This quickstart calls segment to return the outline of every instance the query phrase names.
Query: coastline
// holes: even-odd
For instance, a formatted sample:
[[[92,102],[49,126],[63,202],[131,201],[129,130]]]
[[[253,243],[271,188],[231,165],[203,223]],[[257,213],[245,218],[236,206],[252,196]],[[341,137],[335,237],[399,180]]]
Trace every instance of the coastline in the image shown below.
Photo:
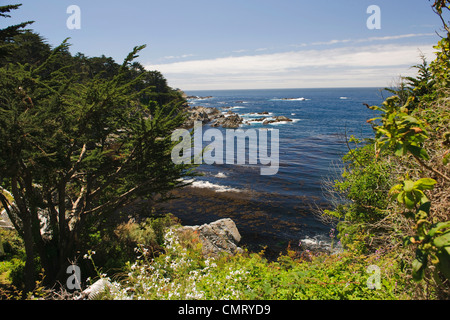
[[[276,194],[267,194],[261,195],[252,191],[238,192],[229,191],[219,192],[206,188],[198,188],[189,186],[174,191],[170,194],[177,198],[154,206],[159,214],[172,214],[180,220],[181,224],[185,226],[206,224],[220,219],[229,218],[234,221],[242,237],[240,246],[254,252],[264,251],[266,258],[271,260],[275,259],[289,247],[295,250],[301,250],[299,242],[305,240],[319,237],[326,241],[326,234],[323,226],[316,219],[308,206],[307,199],[303,197],[304,202],[299,202],[297,206],[290,208],[283,207],[283,200]],[[289,219],[286,219],[286,210],[288,214]],[[265,201],[261,201],[263,197]]]

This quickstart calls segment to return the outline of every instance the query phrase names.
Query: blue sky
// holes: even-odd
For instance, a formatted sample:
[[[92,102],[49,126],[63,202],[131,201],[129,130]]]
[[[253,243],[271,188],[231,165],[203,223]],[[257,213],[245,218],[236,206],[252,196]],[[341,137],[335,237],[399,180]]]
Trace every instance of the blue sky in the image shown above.
[[[151,70],[159,70],[164,74],[171,86],[187,90],[333,87],[389,86],[401,75],[411,75],[414,71],[409,67],[420,62],[420,51],[431,60],[433,56],[432,46],[440,39],[435,32],[441,30],[440,19],[431,11],[431,3],[427,0],[326,0],[320,1],[306,0],[134,0],[130,1],[80,0],[1,0],[2,4],[23,3],[22,8],[13,13],[13,18],[0,20],[3,25],[29,20],[37,21],[30,27],[56,46],[69,36],[72,53],[81,52],[89,56],[107,55],[121,62],[135,45],[148,44],[137,60]],[[81,10],[81,30],[69,30],[65,23],[70,15],[66,12],[69,5],[77,5]],[[366,24],[369,16],[367,9],[372,4],[381,8],[381,29],[369,30]]]

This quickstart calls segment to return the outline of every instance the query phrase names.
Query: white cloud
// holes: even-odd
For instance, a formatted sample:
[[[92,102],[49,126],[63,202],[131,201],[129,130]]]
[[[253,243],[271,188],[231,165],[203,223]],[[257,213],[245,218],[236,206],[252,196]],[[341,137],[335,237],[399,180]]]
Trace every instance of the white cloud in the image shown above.
[[[413,33],[411,34],[407,34],[390,36],[378,37],[373,37],[358,39],[335,39],[327,41],[323,41],[310,43],[305,43],[290,45],[293,47],[299,47],[320,46],[326,46],[339,44],[358,43],[363,43],[379,41],[385,41],[405,39],[409,38],[424,37],[433,37],[437,35],[434,33]]]
[[[192,54],[182,54],[184,55],[176,56],[164,56],[163,59],[168,60],[178,59],[183,58],[193,57],[196,55]]]
[[[433,49],[431,44],[425,45],[402,45],[386,44],[360,47],[351,47],[317,50],[302,50],[268,54],[251,55],[201,60],[194,60],[155,65],[150,67],[162,72],[168,80],[170,85],[187,90],[200,89],[271,88],[288,87],[373,86],[386,86],[395,76],[411,74],[410,66],[420,63],[420,49],[431,62],[433,55]]]

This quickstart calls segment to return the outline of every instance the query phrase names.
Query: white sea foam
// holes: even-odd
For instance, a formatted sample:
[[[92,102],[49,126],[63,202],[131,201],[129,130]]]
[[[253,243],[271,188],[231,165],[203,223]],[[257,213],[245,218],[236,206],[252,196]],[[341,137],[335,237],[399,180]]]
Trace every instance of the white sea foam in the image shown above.
[[[281,98],[283,99],[278,98],[270,99],[270,101],[309,101],[312,99],[303,98],[305,97],[302,97],[298,98]]]
[[[185,180],[184,182],[188,183],[192,183],[191,186],[195,188],[210,189],[211,189],[217,192],[242,192],[242,190],[234,188],[232,188],[228,186],[221,185],[212,183],[208,181],[196,181],[192,179],[190,180]]]
[[[215,178],[227,178],[228,176],[222,172],[217,173],[219,174],[214,175]]]
[[[268,114],[258,113],[248,113],[242,114],[243,118],[244,116],[246,117],[250,117],[259,118],[267,116],[271,116],[274,114],[271,112],[266,113]]]
[[[300,240],[299,244],[303,249],[312,250],[323,250],[328,252],[332,254],[336,254],[337,253],[342,252],[343,248],[340,242],[332,243],[331,239],[326,237],[325,235],[319,235],[312,238],[308,237],[305,238]]]
[[[248,120],[244,122],[244,124],[249,125],[259,124],[263,124],[264,121],[269,120],[270,120],[269,118],[267,119],[265,119],[261,121],[252,121]]]
[[[280,125],[293,123],[289,121],[277,121],[279,122],[273,122],[268,124],[271,125]]]
[[[299,121],[301,121],[301,119],[290,119],[293,121],[281,121],[270,123],[268,124],[271,125],[275,125],[290,124],[295,123]]]
[[[271,117],[267,117],[263,120],[259,121],[253,121],[250,119],[245,119],[244,125],[251,125],[262,124],[266,121],[275,120],[275,118]],[[293,121],[280,121],[268,123],[268,125],[277,125],[290,124],[295,123],[302,120],[303,119],[290,119]]]

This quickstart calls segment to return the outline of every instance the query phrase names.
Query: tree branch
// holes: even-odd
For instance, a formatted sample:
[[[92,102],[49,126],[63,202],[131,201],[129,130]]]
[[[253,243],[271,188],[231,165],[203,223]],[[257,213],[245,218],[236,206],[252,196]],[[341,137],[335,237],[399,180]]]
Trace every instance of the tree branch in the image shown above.
[[[113,200],[111,200],[97,207],[90,210],[84,212],[84,214],[92,214],[102,210],[108,207],[114,207],[120,205],[123,201],[124,200],[135,192],[141,187],[144,185],[139,185],[141,186],[137,186],[126,192],[121,195]]]
[[[127,159],[113,174],[108,177],[105,183],[104,183],[95,190],[89,195],[91,197],[89,198],[94,198],[100,191],[105,189],[108,185],[112,183],[114,180],[120,173],[123,169],[131,160],[134,156],[136,149],[137,151],[137,145],[132,151],[128,158]]]
[[[83,159],[85,154],[87,150],[86,144],[84,144],[81,152],[79,157],[77,161],[68,172],[65,178],[65,180],[67,180],[71,178],[76,171],[79,165]]]

